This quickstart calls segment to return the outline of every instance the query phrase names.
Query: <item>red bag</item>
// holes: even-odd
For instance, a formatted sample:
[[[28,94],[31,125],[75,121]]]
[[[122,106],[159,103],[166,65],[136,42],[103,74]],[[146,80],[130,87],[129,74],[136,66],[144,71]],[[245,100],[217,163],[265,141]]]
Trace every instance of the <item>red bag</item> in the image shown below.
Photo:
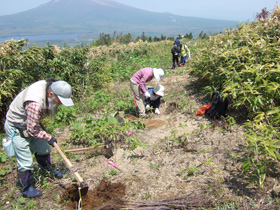
[[[209,109],[211,106],[211,104],[207,105],[205,105],[198,109],[198,112],[197,110],[196,115],[204,115],[207,109]]]

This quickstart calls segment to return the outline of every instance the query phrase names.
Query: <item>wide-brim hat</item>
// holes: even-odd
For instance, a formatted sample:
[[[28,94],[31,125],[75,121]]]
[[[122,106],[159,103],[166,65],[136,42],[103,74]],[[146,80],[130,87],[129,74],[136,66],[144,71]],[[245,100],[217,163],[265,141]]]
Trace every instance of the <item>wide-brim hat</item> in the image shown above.
[[[70,85],[67,82],[63,81],[57,81],[52,83],[51,88],[54,93],[59,99],[61,103],[65,106],[73,106],[74,104],[71,98],[72,89]]]
[[[158,82],[159,80],[160,82],[161,77],[165,76],[164,75],[164,71],[160,68],[153,68],[153,72],[154,76]]]
[[[154,92],[155,94],[160,96],[164,96],[164,86],[160,85],[158,85],[154,90]]]

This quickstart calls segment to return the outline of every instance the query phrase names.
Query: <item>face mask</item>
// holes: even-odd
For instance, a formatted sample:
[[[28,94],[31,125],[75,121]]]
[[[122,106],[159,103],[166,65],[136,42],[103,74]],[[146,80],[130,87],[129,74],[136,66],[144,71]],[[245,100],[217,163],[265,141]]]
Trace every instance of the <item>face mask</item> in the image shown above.
[[[57,97],[54,95],[53,94],[52,98],[48,98],[48,104],[49,104],[48,108],[50,112],[52,118],[54,118],[57,112],[57,108],[58,106],[54,101],[54,99]]]

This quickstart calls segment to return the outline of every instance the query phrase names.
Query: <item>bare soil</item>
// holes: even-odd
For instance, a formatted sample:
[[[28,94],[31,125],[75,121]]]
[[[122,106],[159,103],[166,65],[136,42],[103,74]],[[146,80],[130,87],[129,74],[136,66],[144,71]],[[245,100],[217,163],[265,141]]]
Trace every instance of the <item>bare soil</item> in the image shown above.
[[[78,154],[79,159],[74,155],[71,160],[76,170],[88,184],[89,190],[86,196],[82,197],[82,209],[182,209],[214,209],[218,206],[231,204],[240,209],[252,209],[251,201],[264,209],[272,209],[267,200],[270,195],[272,187],[279,186],[277,179],[268,178],[271,183],[266,189],[260,189],[246,181],[246,177],[241,174],[239,161],[244,152],[242,148],[246,143],[242,124],[246,119],[246,115],[230,108],[228,114],[237,121],[232,125],[226,124],[222,121],[215,121],[205,116],[196,116],[195,112],[202,106],[211,103],[211,99],[199,91],[199,82],[187,74],[180,75],[179,70],[173,70],[178,74],[163,78],[160,84],[165,85],[165,96],[160,108],[161,115],[150,113],[147,118],[140,121],[147,126],[144,130],[132,131],[131,137],[138,137],[145,146],[139,146],[133,151],[129,151],[124,143],[117,145],[114,149],[114,154],[109,160],[101,153]],[[43,195],[37,199],[39,208],[66,209],[78,209],[79,200],[72,198],[77,191],[77,187],[71,178],[71,174],[61,159],[54,159],[55,165],[67,175],[61,180],[48,179],[53,189],[42,189],[42,185],[36,186],[43,191]],[[63,140],[68,138],[67,128],[58,134],[59,144],[63,146]],[[9,186],[16,186],[16,173],[11,173],[5,178],[11,182]],[[11,201],[17,198],[21,191],[17,186],[10,195]],[[138,120],[134,115],[121,113],[121,117],[133,120]],[[179,105],[182,97],[187,97],[188,101],[183,107]],[[11,210],[11,203],[6,202],[3,208]],[[117,169],[104,161],[110,161],[117,164]],[[170,96],[176,94],[175,100],[169,101]],[[7,196],[7,187],[0,187]],[[149,86],[155,87],[156,83],[151,82]],[[24,202],[22,206],[26,206],[28,201]]]

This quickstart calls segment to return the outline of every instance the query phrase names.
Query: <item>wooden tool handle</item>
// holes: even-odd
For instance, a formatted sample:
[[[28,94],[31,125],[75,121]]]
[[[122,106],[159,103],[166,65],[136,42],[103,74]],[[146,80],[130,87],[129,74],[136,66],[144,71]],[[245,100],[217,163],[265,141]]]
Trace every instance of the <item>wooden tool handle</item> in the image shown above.
[[[87,148],[83,148],[69,149],[64,151],[65,153],[78,152],[82,152],[93,151],[103,149],[106,147],[103,145],[101,146],[99,146]]]
[[[73,165],[72,164],[64,154],[61,150],[57,143],[55,142],[54,141],[54,145],[57,150],[60,154],[62,158],[63,158],[66,164],[66,165],[73,173],[78,182],[80,183],[84,182],[84,181],[80,175],[76,172],[75,173],[72,169]]]

